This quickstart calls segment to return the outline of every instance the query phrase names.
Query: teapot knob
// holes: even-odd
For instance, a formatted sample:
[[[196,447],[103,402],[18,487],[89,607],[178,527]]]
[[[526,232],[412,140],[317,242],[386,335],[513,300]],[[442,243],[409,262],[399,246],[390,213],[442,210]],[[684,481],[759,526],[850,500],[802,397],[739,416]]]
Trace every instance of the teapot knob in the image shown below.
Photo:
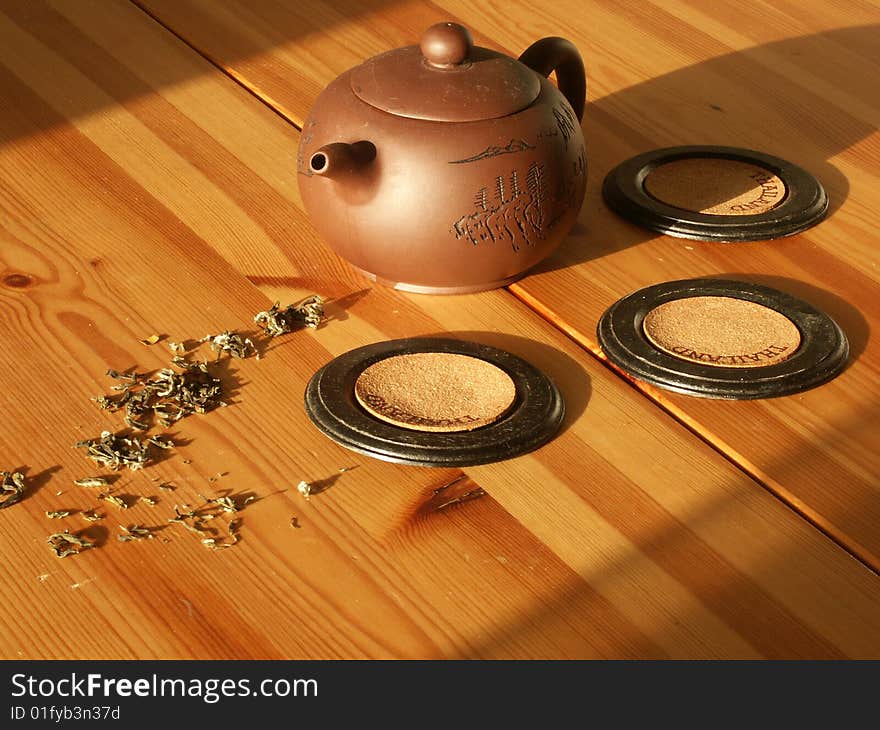
[[[468,58],[473,47],[473,42],[470,32],[462,25],[450,22],[444,22],[433,25],[423,34],[420,44],[421,51],[425,59],[432,65],[440,67],[449,67],[461,64]]]

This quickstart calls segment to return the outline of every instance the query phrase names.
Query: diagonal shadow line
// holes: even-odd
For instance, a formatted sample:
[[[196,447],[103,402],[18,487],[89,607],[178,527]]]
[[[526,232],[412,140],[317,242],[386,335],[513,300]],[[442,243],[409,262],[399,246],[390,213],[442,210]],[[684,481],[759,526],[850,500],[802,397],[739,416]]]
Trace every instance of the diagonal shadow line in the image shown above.
[[[522,302],[596,359],[608,370],[671,417],[736,468],[852,557],[876,574],[880,574],[880,560],[867,548],[833,527],[817,513],[810,511],[780,487],[775,487],[769,483],[747,464],[739,460],[737,453],[725,451],[723,441],[707,432],[699,430],[700,424],[686,416],[685,410],[675,407],[660,395],[660,390],[634,379],[609,362],[596,345],[594,349],[582,334],[564,324],[551,314],[527,293],[515,284],[507,288]],[[774,471],[768,467],[767,473]]]
[[[740,612],[754,611],[756,602],[780,612],[780,618],[798,624],[803,631],[793,624],[786,629],[795,641],[800,633],[830,657],[842,651],[824,635],[821,626],[813,628],[804,619],[800,619],[758,584],[750,574],[742,572],[704,541],[694,529],[715,519],[727,501],[735,499],[735,495],[706,504],[685,523],[676,521],[675,525],[637,534],[627,530],[627,525],[608,519],[601,509],[584,495],[581,488],[571,487],[575,492],[631,542],[633,549],[616,557],[611,564],[587,575],[580,574],[585,586],[577,584],[558,592],[553,601],[549,600],[536,611],[531,611],[513,624],[509,623],[491,632],[481,641],[460,654],[457,658],[486,657],[505,644],[505,636],[513,632],[527,631],[545,616],[564,615],[564,607],[572,604],[583,594],[596,593],[596,584],[628,570],[635,560],[647,558],[695,595],[700,604],[751,645],[756,646],[747,629],[757,628],[751,623],[738,627],[735,621],[744,619]],[[698,555],[700,550],[720,561],[721,568],[731,572],[731,576],[713,586],[711,572],[708,583],[695,589],[694,579],[685,579],[675,567],[683,555]],[[762,563],[763,572],[771,576],[797,560],[797,556],[781,555],[772,563]],[[879,575],[876,566],[862,560],[830,536],[825,536],[856,560],[874,576]],[[766,646],[757,648],[767,654],[767,649],[773,647],[773,637],[758,634]],[[738,609],[728,604],[741,600],[742,596],[749,596],[749,602],[742,602]],[[507,512],[506,506],[489,493],[495,503]],[[791,658],[793,654],[783,652],[780,646],[781,658]],[[788,454],[785,459],[797,459],[798,454]],[[824,534],[822,529],[806,519],[810,525]],[[819,658],[818,652],[805,658]],[[759,615],[767,621],[765,612]],[[772,578],[768,578],[767,585],[772,584]]]
[[[200,49],[143,5],[139,0],[128,0],[131,4],[201,57],[234,82],[260,103],[301,132],[303,127],[284,112],[281,107],[273,104],[265,98],[254,88],[247,84],[244,78],[236,74],[209,53]]]

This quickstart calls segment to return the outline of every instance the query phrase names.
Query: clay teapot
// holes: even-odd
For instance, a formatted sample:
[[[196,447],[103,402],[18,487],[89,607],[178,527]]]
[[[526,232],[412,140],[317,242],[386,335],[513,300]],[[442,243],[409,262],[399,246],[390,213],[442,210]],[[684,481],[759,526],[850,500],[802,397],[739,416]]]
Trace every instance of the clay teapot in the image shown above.
[[[537,41],[517,59],[474,45],[467,29],[454,23],[440,23],[426,30],[419,46],[405,47],[376,56],[342,74],[321,93],[304,124],[297,162],[301,195],[314,227],[332,248],[366,276],[383,284],[414,292],[452,294],[497,288],[515,280],[554,250],[575,223],[586,189],[586,160],[580,121],[584,110],[586,87],[583,63],[576,48],[566,40],[553,37]],[[546,77],[555,70],[559,88]]]

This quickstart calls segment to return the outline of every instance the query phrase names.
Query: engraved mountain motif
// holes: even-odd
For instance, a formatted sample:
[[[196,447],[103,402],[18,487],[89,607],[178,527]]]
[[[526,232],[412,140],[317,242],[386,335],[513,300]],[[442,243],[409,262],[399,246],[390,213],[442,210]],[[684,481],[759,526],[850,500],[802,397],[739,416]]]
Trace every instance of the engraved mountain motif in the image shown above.
[[[481,242],[509,242],[515,252],[522,246],[532,246],[535,238],[543,238],[548,211],[544,166],[533,162],[528,168],[525,190],[521,188],[517,170],[513,169],[508,180],[501,176],[496,177],[494,195],[490,201],[487,187],[481,187],[475,195],[475,211],[460,217],[453,225],[452,230],[458,240],[465,237],[475,245]]]
[[[476,193],[474,201],[475,211],[462,216],[452,224],[451,231],[458,240],[465,238],[474,244],[508,242],[516,253],[524,246],[533,246],[538,241],[544,239],[547,233],[562,217],[569,208],[574,205],[577,192],[577,178],[584,175],[585,167],[582,161],[583,154],[574,165],[572,174],[558,184],[552,195],[543,164],[532,163],[527,170],[524,189],[521,184],[518,170],[512,170],[509,177],[496,176],[492,198],[487,187],[481,187]]]
[[[483,159],[495,157],[500,155],[514,153],[536,148],[523,140],[516,140],[512,139],[506,146],[489,146],[482,152],[476,155],[460,160],[450,161],[449,164],[461,164],[473,162]]]

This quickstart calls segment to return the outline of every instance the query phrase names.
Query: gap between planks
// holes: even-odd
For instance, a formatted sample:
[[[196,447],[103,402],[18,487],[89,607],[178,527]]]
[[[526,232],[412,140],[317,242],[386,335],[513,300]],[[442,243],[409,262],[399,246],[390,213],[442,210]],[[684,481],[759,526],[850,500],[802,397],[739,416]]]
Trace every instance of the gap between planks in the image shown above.
[[[609,362],[597,345],[593,348],[580,331],[568,326],[548,308],[515,283],[505,288],[514,296],[542,319],[549,323],[597,360],[610,372],[617,376],[667,414],[778,500],[852,557],[864,565],[876,575],[880,575],[880,565],[873,560],[869,551],[858,544],[854,544],[791,495],[781,488],[776,488],[761,476],[758,469],[748,463],[738,454],[725,451],[721,441],[715,439],[711,433],[700,430],[699,425],[674,406],[664,400],[659,390],[628,376]]]
[[[611,365],[598,348],[592,347],[580,333],[568,327],[546,307],[514,283],[503,288],[528,309],[574,342],[580,348],[604,366],[607,371],[623,381],[673,419],[735,467],[840,548],[875,574],[880,576],[880,565],[873,561],[869,552],[858,545],[851,544],[831,526],[798,502],[793,496],[767,482],[753,465],[746,463],[739,455],[725,451],[721,442],[714,439],[711,434],[702,432],[696,424],[677,409],[664,402],[660,396],[648,387],[643,387]],[[281,106],[246,78],[195,45],[143,6],[139,0],[128,0],[132,5],[235,83],[261,104],[301,132],[303,125],[282,111]]]
[[[268,95],[239,74],[233,69],[225,66],[209,54],[191,43],[174,29],[168,25],[141,4],[140,0],[128,0],[132,5],[198,55],[204,59],[233,81],[264,106],[301,132],[303,127],[280,109],[280,105],[275,103]]]

